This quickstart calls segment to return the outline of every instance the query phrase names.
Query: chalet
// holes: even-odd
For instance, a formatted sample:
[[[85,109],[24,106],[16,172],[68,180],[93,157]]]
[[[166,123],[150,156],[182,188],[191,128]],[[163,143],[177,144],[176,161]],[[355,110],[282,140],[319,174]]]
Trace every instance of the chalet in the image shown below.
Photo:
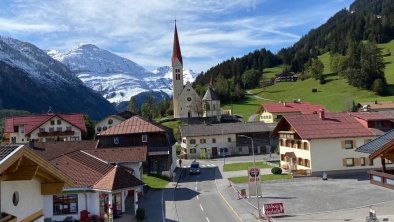
[[[279,121],[284,115],[290,115],[309,114],[316,113],[321,109],[326,109],[323,107],[325,106],[312,104],[308,102],[304,102],[298,101],[297,100],[293,102],[266,103],[262,105],[262,107],[263,112],[260,116],[260,121],[267,123],[275,123]]]
[[[104,217],[104,213],[113,213],[115,216],[121,213],[126,212],[134,213],[138,206],[138,192],[142,191],[141,171],[142,162],[146,161],[147,151],[146,147],[141,147],[130,149],[125,148],[117,149],[97,149],[98,141],[59,141],[61,142],[29,143],[30,149],[38,155],[44,158],[64,174],[71,178],[73,184],[64,187],[63,191],[55,194],[44,196],[44,215],[52,220],[61,221],[68,217],[80,220],[80,211],[85,211],[90,212],[91,216]],[[112,212],[109,210],[108,205],[112,205]]]
[[[361,115],[358,113],[326,113],[321,109],[318,114],[287,115],[282,118],[277,125],[273,133],[274,135],[279,136],[280,158],[281,167],[293,170],[305,170],[313,174],[319,174],[323,172],[342,173],[358,171],[380,167],[379,163],[369,160],[367,155],[355,151],[355,148],[370,141],[378,136],[383,134],[389,127],[379,127],[392,125],[392,119],[384,116],[371,113],[365,113]]]
[[[21,116],[7,117],[5,120],[5,126],[4,130],[3,143],[9,144],[20,143],[27,143],[31,140],[44,142],[51,141],[73,141],[82,140],[83,135],[87,132],[83,115],[84,114],[44,114],[40,115],[35,115]]]
[[[245,123],[237,122],[235,123],[207,124],[201,124],[179,125],[182,140],[181,145],[182,153],[187,158],[212,158],[233,155],[247,155],[253,153],[252,146],[252,141],[248,138],[253,138],[254,153],[269,153],[270,151],[272,142],[270,138],[270,133],[274,129],[271,125],[261,122],[249,122]]]
[[[11,144],[13,145],[0,145],[0,182],[1,188],[0,192],[1,198],[1,221],[8,222],[31,221],[44,222],[44,211],[45,206],[44,199],[44,195],[51,195],[61,193],[65,186],[71,186],[73,183],[72,179],[67,176],[54,166],[36,154],[30,149],[22,145]]]
[[[376,185],[385,187],[390,189],[394,189],[394,169],[393,165],[394,159],[394,130],[392,130],[382,135],[371,141],[357,148],[356,151],[367,154],[370,161],[372,161],[376,159],[380,160],[382,168],[368,171],[371,183]]]
[[[297,81],[298,77],[295,73],[291,72],[287,72],[289,73],[281,73],[275,74],[274,80],[275,84],[277,82],[290,82],[288,81],[292,82]]]
[[[113,149],[120,148],[129,148],[145,146],[147,147],[148,156],[146,161],[143,166],[145,172],[164,172],[170,175],[175,168],[176,162],[173,155],[175,141],[171,129],[161,125],[151,122],[137,115],[128,119],[116,126],[110,128],[100,133],[96,137],[99,141],[99,148],[109,148]]]

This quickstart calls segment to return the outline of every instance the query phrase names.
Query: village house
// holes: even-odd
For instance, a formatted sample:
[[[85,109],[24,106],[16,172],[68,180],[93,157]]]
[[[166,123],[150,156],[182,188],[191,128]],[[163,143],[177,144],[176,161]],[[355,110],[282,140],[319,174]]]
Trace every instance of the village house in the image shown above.
[[[171,176],[176,164],[174,153],[175,153],[175,141],[171,129],[147,120],[140,116],[136,115],[128,119],[116,126],[114,126],[100,133],[96,137],[99,141],[99,149],[104,148],[118,149],[121,148],[129,148],[145,146],[147,147],[147,160],[143,165],[144,171],[149,172],[164,173]]]
[[[0,145],[0,186],[1,204],[0,208],[1,214],[1,221],[6,222],[33,221],[44,222],[45,208],[44,195],[51,195],[61,193],[65,186],[71,186],[73,183],[72,179],[66,175],[54,166],[36,154],[30,149],[22,145],[11,144],[13,145]]]
[[[357,148],[356,152],[364,153],[369,155],[369,160],[373,160],[378,159],[382,165],[380,169],[369,170],[368,172],[371,184],[373,184],[391,189],[394,189],[394,168],[393,164],[394,160],[394,130],[392,130],[382,135],[371,141]]]
[[[295,171],[300,170],[317,175],[323,172],[342,173],[360,171],[380,167],[380,163],[369,159],[366,154],[355,152],[355,148],[366,143],[387,131],[393,127],[392,118],[380,114],[372,113],[326,113],[321,109],[318,114],[286,115],[279,121],[273,133],[275,136],[279,136],[280,160],[281,167]]]
[[[95,124],[95,135],[99,134],[100,132],[104,131],[109,128],[110,128],[119,124],[127,119],[131,118],[132,116],[136,115],[135,113],[128,111],[124,111],[115,115],[111,115],[104,118],[96,123]]]
[[[298,77],[295,73],[291,72],[286,72],[288,73],[282,72],[284,73],[279,73],[275,74],[274,80],[275,84],[277,82],[293,82],[297,81]]]
[[[190,159],[199,158],[213,158],[232,155],[248,155],[252,153],[252,140],[246,137],[253,138],[253,142],[254,152],[257,154],[270,152],[272,142],[270,137],[270,133],[273,129],[272,125],[261,122],[249,122],[245,123],[237,122],[235,123],[207,124],[201,124],[179,125],[182,142],[181,143],[182,152],[185,157]]]
[[[262,113],[260,116],[260,121],[267,123],[276,123],[285,115],[292,115],[307,114],[316,113],[321,109],[326,109],[323,107],[325,106],[312,104],[308,102],[302,102],[298,100],[293,101],[295,102],[288,102],[270,103],[266,103],[262,105]]]
[[[42,141],[40,142],[55,141],[76,141],[81,140],[86,133],[87,132],[84,120],[83,114],[43,114],[39,115],[17,116],[5,118],[3,139],[3,143],[9,144],[22,143],[27,143],[31,140]]]
[[[90,217],[104,218],[104,214],[112,213],[115,217],[125,212],[134,214],[138,206],[138,193],[142,191],[142,163],[146,161],[147,153],[147,148],[145,147],[110,149],[97,149],[98,141],[72,141],[66,142],[62,141],[58,142],[31,142],[28,147],[37,154],[48,161],[59,170],[72,179],[73,183],[67,186],[60,192],[50,195],[44,195],[44,213],[45,217],[55,221],[61,221],[67,218],[81,219],[81,211],[90,213]]]

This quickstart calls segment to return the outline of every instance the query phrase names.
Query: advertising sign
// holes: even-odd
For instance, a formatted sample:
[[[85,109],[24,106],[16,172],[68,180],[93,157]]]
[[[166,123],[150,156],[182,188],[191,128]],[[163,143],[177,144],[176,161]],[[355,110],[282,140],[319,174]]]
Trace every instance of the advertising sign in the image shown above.
[[[284,213],[284,208],[283,203],[271,203],[267,204],[264,204],[263,211],[264,215],[283,215]]]
[[[249,167],[247,173],[248,171],[248,178],[249,196],[260,196],[262,195],[261,190],[260,168],[256,167]]]

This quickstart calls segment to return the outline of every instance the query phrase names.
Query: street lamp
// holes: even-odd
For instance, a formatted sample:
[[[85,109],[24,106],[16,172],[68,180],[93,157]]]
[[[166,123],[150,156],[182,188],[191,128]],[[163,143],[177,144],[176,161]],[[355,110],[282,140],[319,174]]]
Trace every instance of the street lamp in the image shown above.
[[[259,219],[261,219],[259,202],[258,189],[257,184],[257,175],[255,172],[254,176],[255,175],[254,177],[255,181],[255,187],[256,191],[257,203],[258,215]],[[246,138],[251,139],[252,147],[253,163],[253,168],[256,169],[255,157],[254,148],[254,143],[253,138],[245,135],[239,135],[237,136]],[[258,176],[260,176],[260,172],[259,174]]]

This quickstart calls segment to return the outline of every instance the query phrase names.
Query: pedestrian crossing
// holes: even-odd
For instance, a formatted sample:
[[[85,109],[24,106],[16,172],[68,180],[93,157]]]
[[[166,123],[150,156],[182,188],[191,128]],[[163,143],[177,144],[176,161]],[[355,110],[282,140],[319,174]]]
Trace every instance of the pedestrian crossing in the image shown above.
[[[217,166],[213,164],[200,164],[200,168],[213,168]],[[190,168],[190,165],[185,165],[183,166],[181,167],[183,168]]]

